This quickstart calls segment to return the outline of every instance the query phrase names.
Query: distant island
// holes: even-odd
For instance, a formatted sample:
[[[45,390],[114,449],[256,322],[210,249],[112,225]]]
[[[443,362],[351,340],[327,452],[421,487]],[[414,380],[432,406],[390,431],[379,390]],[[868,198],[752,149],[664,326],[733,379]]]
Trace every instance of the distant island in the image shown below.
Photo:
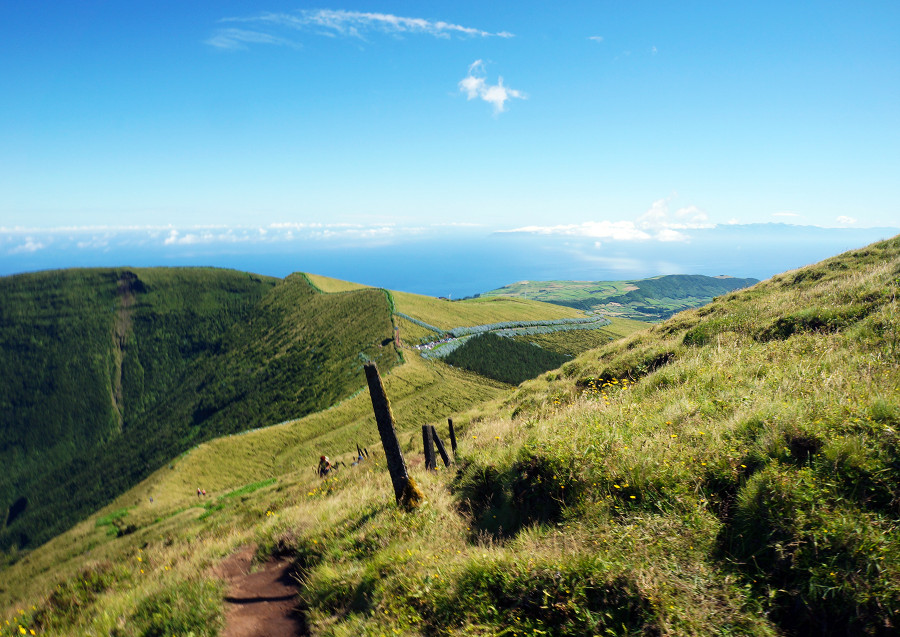
[[[644,279],[615,281],[522,281],[483,293],[481,297],[511,297],[526,298],[570,307],[582,310],[600,312],[605,315],[649,322],[662,321],[681,311],[705,305],[717,296],[754,285],[760,281],[753,278],[739,278],[722,275],[713,277],[701,275],[663,275]]]

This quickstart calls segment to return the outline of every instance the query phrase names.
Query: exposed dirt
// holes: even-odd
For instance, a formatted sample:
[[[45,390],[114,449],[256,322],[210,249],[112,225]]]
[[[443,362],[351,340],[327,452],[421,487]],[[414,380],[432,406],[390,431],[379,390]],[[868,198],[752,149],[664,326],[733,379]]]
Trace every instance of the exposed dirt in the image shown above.
[[[290,562],[286,560],[272,560],[251,573],[251,563],[255,548],[249,545],[224,560],[215,570],[215,575],[226,580],[229,586],[226,602],[226,626],[222,637],[301,637],[309,634],[302,616],[295,610],[297,603],[297,582],[290,575]]]

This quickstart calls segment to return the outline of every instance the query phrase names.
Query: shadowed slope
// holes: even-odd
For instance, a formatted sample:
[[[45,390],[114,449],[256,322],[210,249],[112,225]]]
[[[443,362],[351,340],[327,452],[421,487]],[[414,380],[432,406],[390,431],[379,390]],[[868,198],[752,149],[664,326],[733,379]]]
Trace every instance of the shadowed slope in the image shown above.
[[[6,441],[1,450],[8,470],[0,480],[0,502],[16,515],[6,515],[0,537],[0,546],[28,546],[44,541],[88,512],[101,506],[172,457],[202,440],[307,414],[333,404],[362,386],[362,360],[372,358],[388,369],[399,359],[390,344],[392,331],[389,305],[383,291],[371,289],[334,295],[319,294],[299,275],[279,282],[242,273],[205,269],[154,269],[127,271],[68,271],[0,279],[6,290],[3,357],[9,389],[4,395],[16,409],[4,410]]]

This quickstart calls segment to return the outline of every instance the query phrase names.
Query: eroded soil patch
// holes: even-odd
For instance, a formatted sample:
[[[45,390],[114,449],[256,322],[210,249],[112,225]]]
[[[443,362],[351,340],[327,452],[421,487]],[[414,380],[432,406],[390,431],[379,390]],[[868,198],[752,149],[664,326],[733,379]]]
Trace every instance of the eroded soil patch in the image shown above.
[[[289,560],[271,560],[261,567],[251,571],[254,547],[248,546],[227,558],[216,570],[216,575],[228,581],[228,592],[226,598],[226,626],[222,637],[300,637],[309,634],[303,618],[297,611],[297,583],[291,574],[291,564]]]

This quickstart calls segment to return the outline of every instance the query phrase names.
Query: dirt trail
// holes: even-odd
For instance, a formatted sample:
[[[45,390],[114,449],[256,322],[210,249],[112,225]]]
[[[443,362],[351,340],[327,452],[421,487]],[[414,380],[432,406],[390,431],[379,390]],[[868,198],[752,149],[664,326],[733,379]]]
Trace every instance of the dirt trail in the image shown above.
[[[226,598],[226,626],[222,637],[301,637],[309,634],[303,618],[294,611],[297,601],[297,582],[290,576],[290,562],[286,560],[274,560],[267,563],[259,570],[249,572],[255,548],[249,545],[224,560],[215,570],[215,574],[228,582],[229,586]]]

